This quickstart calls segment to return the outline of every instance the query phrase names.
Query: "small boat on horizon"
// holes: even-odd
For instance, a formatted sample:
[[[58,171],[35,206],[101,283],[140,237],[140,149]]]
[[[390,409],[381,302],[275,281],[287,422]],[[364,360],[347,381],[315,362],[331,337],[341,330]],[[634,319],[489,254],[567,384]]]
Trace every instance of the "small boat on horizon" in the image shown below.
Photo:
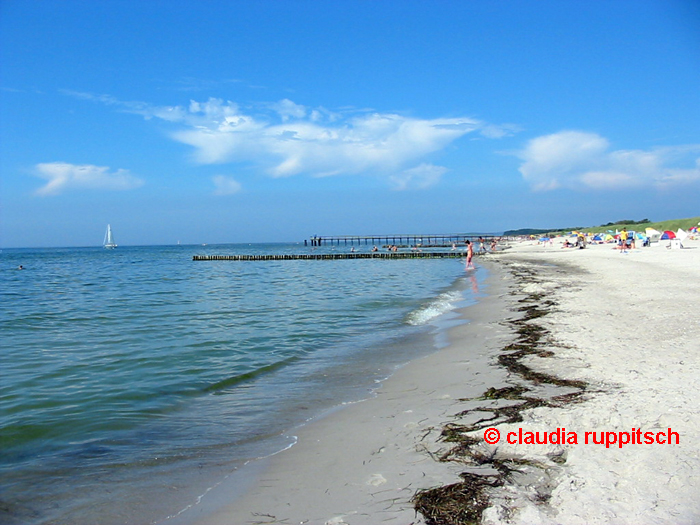
[[[112,235],[111,225],[108,224],[103,243],[103,247],[106,249],[113,249],[117,247],[117,245],[114,241],[113,234]]]

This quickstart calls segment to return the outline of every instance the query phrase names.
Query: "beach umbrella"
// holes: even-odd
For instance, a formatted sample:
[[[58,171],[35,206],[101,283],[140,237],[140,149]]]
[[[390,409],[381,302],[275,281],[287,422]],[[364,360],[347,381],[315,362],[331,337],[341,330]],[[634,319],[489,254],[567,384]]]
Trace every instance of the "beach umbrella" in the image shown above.
[[[666,230],[668,231],[664,231],[660,238],[662,240],[674,239],[676,238],[676,234],[674,232],[670,231]]]

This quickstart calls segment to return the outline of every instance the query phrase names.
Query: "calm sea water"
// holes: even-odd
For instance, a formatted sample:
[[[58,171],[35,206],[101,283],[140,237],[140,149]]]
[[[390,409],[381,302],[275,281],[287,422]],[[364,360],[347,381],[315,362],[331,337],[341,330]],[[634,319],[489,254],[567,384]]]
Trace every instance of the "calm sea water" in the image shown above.
[[[191,255],[207,253],[309,253],[304,245],[244,245],[54,249],[4,249],[0,255],[0,524],[72,524],[161,523],[201,501],[202,495],[233,472],[244,472],[246,463],[292,445],[288,430],[339,404],[367,397],[378,382],[406,361],[434,351],[446,326],[455,322],[449,312],[470,302],[485,271],[466,277],[461,259],[220,262],[194,262]]]

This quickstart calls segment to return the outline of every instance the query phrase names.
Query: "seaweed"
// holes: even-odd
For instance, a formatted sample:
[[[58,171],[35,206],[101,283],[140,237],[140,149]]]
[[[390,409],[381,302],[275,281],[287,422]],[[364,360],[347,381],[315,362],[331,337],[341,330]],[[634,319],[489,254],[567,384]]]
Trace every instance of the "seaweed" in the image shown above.
[[[482,396],[480,399],[521,399],[522,393],[529,391],[529,389],[523,386],[514,386],[510,387],[507,387],[496,389],[493,387],[489,388]]]
[[[573,392],[546,398],[525,395],[532,389],[523,385],[510,386],[498,389],[491,387],[475,400],[511,400],[520,402],[503,406],[479,406],[462,411],[454,416],[460,418],[481,412],[485,415],[471,424],[447,423],[440,434],[440,440],[451,445],[448,451],[438,456],[438,460],[495,468],[496,474],[478,474],[467,472],[460,474],[463,482],[417,491],[412,500],[415,510],[423,515],[428,525],[466,525],[480,522],[484,511],[490,504],[489,491],[503,485],[516,466],[527,466],[533,468],[547,468],[534,462],[518,458],[498,459],[481,447],[482,439],[471,434],[476,431],[502,423],[516,423],[522,421],[522,412],[543,406],[556,408],[570,403],[581,402],[588,387],[587,382],[562,378],[535,370],[521,362],[526,356],[550,357],[554,355],[551,348],[564,345],[556,343],[547,329],[535,321],[549,314],[557,305],[556,301],[540,292],[526,294],[516,302],[522,305],[514,309],[521,316],[506,320],[505,324],[512,328],[515,337],[514,341],[503,347],[496,361],[513,375],[534,385],[547,384],[575,389]],[[532,268],[511,266],[510,270],[518,284],[538,283],[537,275]],[[535,498],[537,504],[547,504],[551,495],[547,492],[537,491]],[[566,462],[565,454],[551,456],[550,460],[557,466]]]
[[[479,522],[482,514],[489,504],[489,499],[485,492],[485,487],[496,487],[502,485],[503,481],[500,475],[486,476],[463,472],[460,476],[464,481],[446,486],[419,491],[412,500],[415,509],[422,514],[428,525],[474,524]]]

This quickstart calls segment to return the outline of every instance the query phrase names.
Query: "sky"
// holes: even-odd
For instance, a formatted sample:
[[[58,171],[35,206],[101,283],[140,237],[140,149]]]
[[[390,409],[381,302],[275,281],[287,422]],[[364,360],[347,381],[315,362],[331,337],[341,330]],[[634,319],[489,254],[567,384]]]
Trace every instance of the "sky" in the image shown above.
[[[316,235],[498,233],[508,229],[590,226],[626,219],[659,221],[700,215],[700,3],[695,0],[524,1],[306,0],[0,0],[0,247],[100,246],[108,223],[119,245],[280,242],[300,242]]]

